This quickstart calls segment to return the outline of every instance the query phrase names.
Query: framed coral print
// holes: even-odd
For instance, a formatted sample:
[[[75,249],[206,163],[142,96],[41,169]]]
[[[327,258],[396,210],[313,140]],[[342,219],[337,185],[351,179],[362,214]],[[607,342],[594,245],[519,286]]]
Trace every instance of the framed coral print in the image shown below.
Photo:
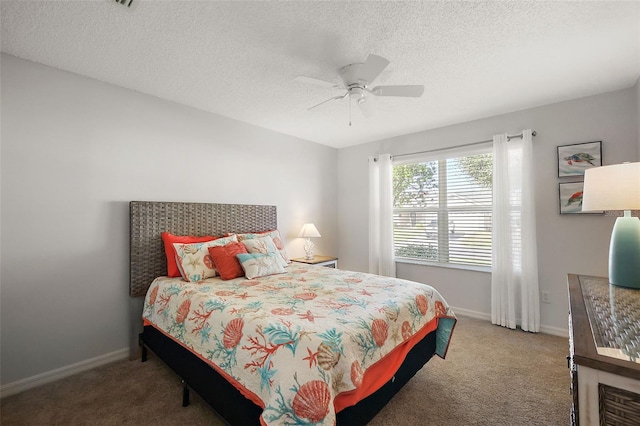
[[[598,167],[602,165],[602,141],[565,145],[557,147],[558,167],[558,177],[579,176],[584,176],[584,171],[589,168],[594,167]]]
[[[572,182],[568,183],[559,183],[559,196],[560,214],[601,214],[604,212],[600,211],[582,212],[582,203],[584,182]]]

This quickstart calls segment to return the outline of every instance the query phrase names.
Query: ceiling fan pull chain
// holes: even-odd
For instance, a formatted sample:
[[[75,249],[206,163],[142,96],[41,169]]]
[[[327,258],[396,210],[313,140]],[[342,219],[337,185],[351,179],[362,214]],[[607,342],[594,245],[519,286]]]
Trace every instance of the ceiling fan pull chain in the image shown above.
[[[351,94],[349,91],[348,103],[349,101],[349,126],[353,125],[352,124],[351,119]]]

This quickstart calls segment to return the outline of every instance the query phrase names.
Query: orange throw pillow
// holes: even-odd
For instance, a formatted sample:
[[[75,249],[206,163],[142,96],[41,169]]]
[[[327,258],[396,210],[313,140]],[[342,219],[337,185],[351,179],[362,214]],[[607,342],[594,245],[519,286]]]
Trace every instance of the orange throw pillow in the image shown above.
[[[208,248],[209,253],[214,263],[216,269],[223,280],[228,280],[244,276],[244,272],[240,263],[236,256],[238,254],[247,253],[246,247],[240,242],[234,242],[221,246]]]
[[[176,252],[173,243],[181,243],[186,244],[212,241],[218,238],[214,236],[203,236],[199,237],[195,236],[180,236],[174,235],[168,232],[162,232],[161,236],[164,245],[167,262],[167,276],[172,277],[180,277],[181,275],[176,262]]]

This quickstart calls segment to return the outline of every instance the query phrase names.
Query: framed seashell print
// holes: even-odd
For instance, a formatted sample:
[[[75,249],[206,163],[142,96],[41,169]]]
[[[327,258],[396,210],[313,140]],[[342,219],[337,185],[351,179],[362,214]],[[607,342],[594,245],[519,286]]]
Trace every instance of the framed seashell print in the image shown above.
[[[588,168],[602,166],[602,141],[596,141],[594,142],[581,143],[559,146],[557,147],[558,169],[558,177],[580,176],[584,176],[584,171]]]
[[[604,212],[593,211],[587,212],[582,212],[582,201],[584,182],[568,182],[566,183],[559,183],[559,200],[560,214],[603,214]]]

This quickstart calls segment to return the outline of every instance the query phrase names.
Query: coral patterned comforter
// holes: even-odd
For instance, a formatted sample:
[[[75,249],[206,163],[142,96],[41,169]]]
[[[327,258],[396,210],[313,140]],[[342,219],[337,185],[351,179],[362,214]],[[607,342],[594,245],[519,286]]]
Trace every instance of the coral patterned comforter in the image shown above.
[[[429,331],[436,329],[437,354],[444,358],[455,322],[455,317],[440,294],[431,286],[398,279],[293,263],[289,266],[286,273],[250,280],[240,278],[228,281],[212,278],[196,283],[185,282],[178,278],[159,277],[152,283],[146,296],[143,314],[144,321],[163,331],[207,361],[245,395],[263,408],[262,423],[269,425],[302,424],[334,425],[335,411],[354,403],[353,398],[360,400],[377,389],[364,389],[382,370],[387,376],[380,385],[396,372],[385,367],[367,376],[367,371],[374,365],[393,360],[394,348],[404,343],[406,352]]]

